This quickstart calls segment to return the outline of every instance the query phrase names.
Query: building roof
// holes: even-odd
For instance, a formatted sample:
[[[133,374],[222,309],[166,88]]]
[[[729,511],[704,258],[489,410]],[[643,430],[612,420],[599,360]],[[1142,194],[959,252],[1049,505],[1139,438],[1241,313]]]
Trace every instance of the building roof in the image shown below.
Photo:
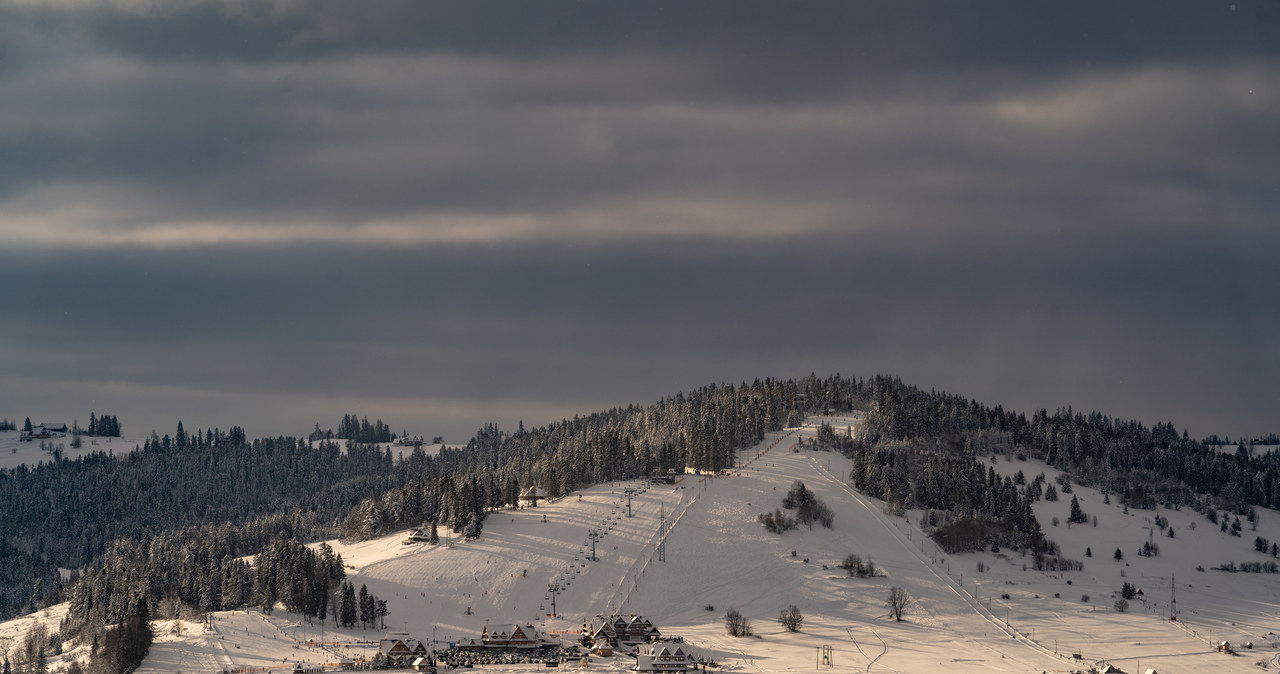
[[[405,637],[387,637],[379,641],[379,652],[386,655],[398,656],[407,656],[415,653],[420,654],[425,654],[427,649],[424,643],[416,639]]]
[[[537,645],[541,643],[541,639],[533,625],[500,624],[485,626],[482,633],[482,641],[487,645],[516,645],[520,646]],[[504,644],[498,644],[494,642],[508,642]]]

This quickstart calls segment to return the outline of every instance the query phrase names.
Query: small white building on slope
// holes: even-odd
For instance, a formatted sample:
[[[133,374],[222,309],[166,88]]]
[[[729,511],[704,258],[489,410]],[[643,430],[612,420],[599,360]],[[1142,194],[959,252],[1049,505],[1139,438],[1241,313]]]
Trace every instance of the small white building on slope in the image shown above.
[[[534,485],[521,490],[518,499],[520,507],[536,507],[538,501],[547,499],[548,495],[546,491],[538,486]]]

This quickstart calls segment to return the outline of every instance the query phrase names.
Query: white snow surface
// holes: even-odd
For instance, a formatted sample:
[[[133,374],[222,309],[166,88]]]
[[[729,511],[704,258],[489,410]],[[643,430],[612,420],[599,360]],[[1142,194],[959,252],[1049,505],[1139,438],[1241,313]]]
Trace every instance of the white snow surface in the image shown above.
[[[684,637],[694,652],[734,672],[1068,672],[1110,662],[1126,672],[1252,672],[1280,666],[1280,575],[1227,573],[1211,569],[1224,562],[1272,560],[1252,549],[1255,535],[1280,541],[1280,513],[1260,508],[1256,532],[1246,523],[1241,537],[1231,537],[1191,510],[1123,511],[1094,490],[1072,485],[1082,507],[1098,524],[1065,526],[1071,494],[1034,506],[1047,536],[1061,546],[1063,556],[1084,562],[1082,572],[1035,572],[1030,556],[1008,550],[945,556],[918,529],[922,512],[887,517],[881,501],[857,493],[843,484],[850,462],[834,452],[797,449],[797,439],[812,437],[823,420],[841,431],[862,421],[853,416],[811,420],[804,427],[770,434],[762,444],[741,453],[739,467],[723,478],[686,475],[676,485],[602,484],[529,509],[490,513],[480,540],[463,542],[441,529],[441,545],[403,545],[404,533],[354,544],[329,542],[345,559],[350,580],[389,602],[386,630],[440,643],[478,636],[485,624],[530,623],[571,643],[585,618],[614,612],[644,614],[665,634]],[[316,665],[373,655],[382,631],[311,625],[284,612],[232,611],[213,614],[210,628],[187,622],[176,635],[169,621],[156,621],[158,636],[141,672],[219,671],[225,668],[286,668],[296,661]],[[834,527],[770,534],[756,522],[757,514],[779,507],[787,488],[800,479],[835,511]],[[874,578],[850,578],[836,566],[849,552],[873,559],[882,574]],[[1175,539],[1152,532],[1161,554],[1148,558],[1136,555],[1156,514],[1169,518]],[[1000,474],[1058,474],[1041,462],[1000,458],[992,465]],[[912,600],[901,624],[889,620],[884,599],[893,585],[904,588]],[[752,621],[755,637],[728,637],[722,615],[734,607]],[[1124,614],[1112,608],[1121,585],[1128,580],[1145,592]],[[776,620],[780,611],[792,603],[804,614],[801,631],[788,634]],[[591,658],[591,669],[624,672],[635,660],[621,655]],[[1178,621],[1168,620],[1171,579],[1176,573]],[[655,551],[663,519],[669,528],[662,562]],[[543,665],[492,667],[501,672],[547,671]],[[1239,655],[1218,653],[1210,644],[1230,641]],[[591,562],[589,529],[603,532]],[[627,518],[626,487],[640,488]],[[21,633],[13,621],[0,625],[0,635]],[[553,617],[548,586],[560,585]],[[823,646],[831,648],[832,665],[818,662]]]
[[[42,441],[46,448],[61,447],[63,456],[68,459],[75,459],[98,451],[122,455],[127,454],[143,441],[126,438],[81,436],[82,443],[80,448],[71,447],[72,434],[66,433],[49,439],[24,441],[20,440],[21,431],[13,431],[0,431],[0,469],[10,469],[23,465],[34,467],[41,463],[52,463],[54,458],[51,452],[42,449]]]

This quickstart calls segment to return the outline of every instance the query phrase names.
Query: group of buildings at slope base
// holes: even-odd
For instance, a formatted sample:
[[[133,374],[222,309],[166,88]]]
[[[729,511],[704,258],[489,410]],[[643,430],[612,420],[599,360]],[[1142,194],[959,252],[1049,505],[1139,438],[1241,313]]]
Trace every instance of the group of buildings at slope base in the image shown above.
[[[403,635],[388,635],[379,643],[379,655],[387,665],[423,671],[435,671],[436,664],[497,664],[520,661],[527,662],[543,661],[549,666],[557,666],[561,663],[585,662],[586,655],[576,645],[565,649],[558,641],[540,632],[532,625],[502,624],[485,626],[479,638],[470,638],[453,644],[446,651],[431,651],[426,642]],[[580,642],[590,653],[602,657],[612,657],[615,651],[634,654],[637,663],[630,669],[639,672],[689,672],[707,664],[697,659],[681,640],[663,638],[659,629],[649,619],[634,615],[598,615],[583,623]]]

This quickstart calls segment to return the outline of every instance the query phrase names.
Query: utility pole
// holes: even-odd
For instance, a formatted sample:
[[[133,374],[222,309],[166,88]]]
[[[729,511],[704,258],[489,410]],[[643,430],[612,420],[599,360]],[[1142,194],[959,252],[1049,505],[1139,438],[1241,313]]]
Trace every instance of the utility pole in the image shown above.
[[[659,561],[666,562],[665,547],[666,526],[665,523],[665,504],[660,504],[660,538],[658,546],[658,551]]]
[[[552,605],[552,617],[557,617],[556,604],[556,598],[558,593],[561,589],[558,584],[551,584],[548,591],[551,595]]]
[[[598,561],[596,554],[596,543],[599,537],[599,533],[595,530],[591,530],[588,534],[592,542],[592,546],[591,561]]]

